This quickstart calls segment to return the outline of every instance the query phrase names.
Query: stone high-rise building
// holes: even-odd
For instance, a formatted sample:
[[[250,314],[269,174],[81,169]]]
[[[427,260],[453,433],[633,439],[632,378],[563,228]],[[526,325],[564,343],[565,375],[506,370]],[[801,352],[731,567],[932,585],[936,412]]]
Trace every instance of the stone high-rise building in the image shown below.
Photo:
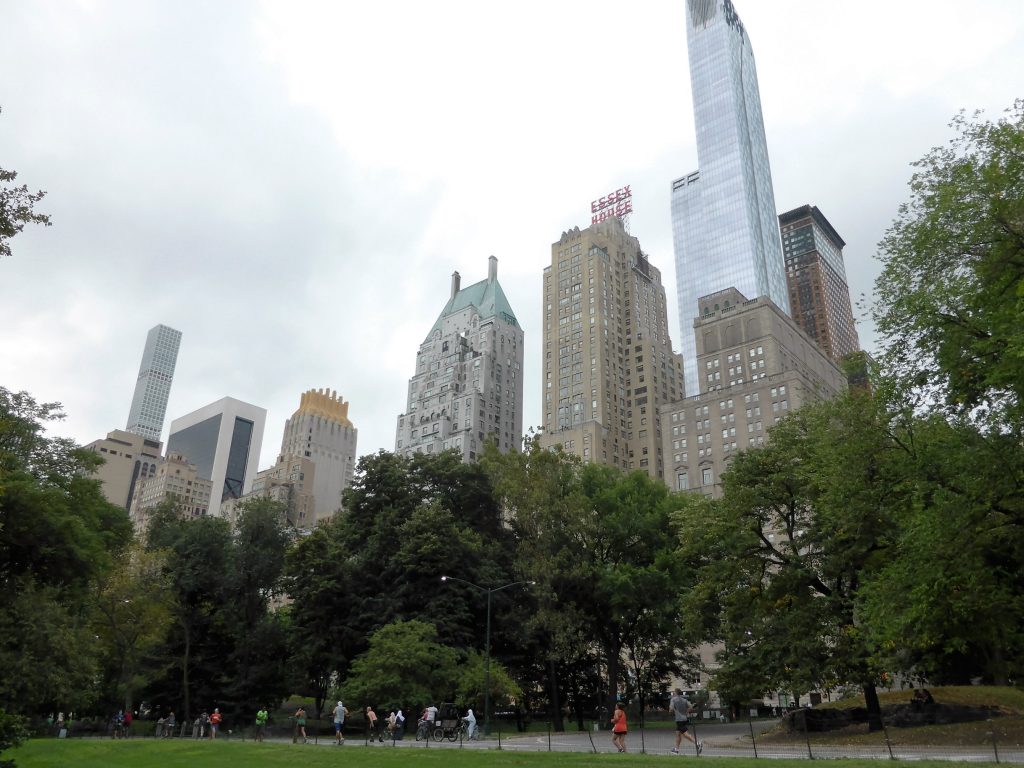
[[[732,287],[751,297],[767,296],[786,314],[790,310],[756,70],[750,39],[730,0],[686,0],[687,42],[696,134],[698,169],[672,182],[671,204],[679,316],[682,332],[680,346],[684,359],[687,394],[697,394],[699,387],[693,325],[699,297]]]
[[[144,531],[148,526],[151,509],[167,500],[174,500],[179,504],[182,515],[186,517],[199,517],[209,513],[212,500],[220,498],[213,492],[213,483],[199,476],[198,468],[180,453],[168,452],[167,457],[159,461],[154,474],[138,481],[134,492],[130,513],[137,530]]]
[[[234,525],[238,523],[239,505],[250,499],[265,498],[281,503],[284,507],[285,522],[295,528],[310,530],[317,522],[316,499],[312,490],[317,476],[317,466],[312,460],[303,457],[288,455],[279,457],[274,467],[258,472],[253,482],[251,492],[237,499],[229,497],[221,503],[220,514]]]
[[[114,430],[104,439],[96,440],[83,447],[87,450],[92,451],[102,456],[104,464],[96,470],[93,476],[100,481],[105,499],[129,511],[136,486],[140,480],[155,476],[157,466],[161,459],[161,442],[143,436],[121,430]]]
[[[660,274],[618,217],[612,217],[581,231],[578,227],[563,233],[551,250],[551,265],[545,268],[543,281],[544,299],[543,352],[544,358],[542,447],[557,445],[589,462],[613,466],[624,470],[641,469],[653,477],[664,478],[665,469],[661,429],[657,416],[659,406],[683,398],[682,358],[673,351],[668,329],[665,291]]]
[[[316,466],[315,479],[310,487],[315,499],[315,521],[331,516],[342,508],[341,495],[343,490],[351,485],[355,470],[357,443],[357,430],[348,417],[349,404],[331,390],[308,390],[300,396],[300,406],[286,422],[282,439],[279,464],[289,457],[307,458]]]
[[[721,493],[721,476],[736,452],[763,444],[768,429],[783,416],[809,402],[834,397],[847,387],[844,373],[790,317],[765,296],[749,300],[733,287],[699,299],[703,311],[695,326],[698,369],[700,373],[701,393],[661,408],[660,417],[666,463],[666,481],[671,489],[697,491],[717,498]]]
[[[156,325],[148,333],[127,424],[126,431],[156,441],[160,441],[182,333],[165,325]]]
[[[522,444],[523,364],[523,331],[497,279],[497,258],[490,256],[487,280],[462,288],[459,272],[452,275],[450,298],[417,352],[416,371],[409,383],[406,411],[397,418],[396,453],[408,456],[418,452],[435,453],[451,449],[457,451],[465,462],[475,460],[487,439],[493,437],[500,451],[519,450]]]
[[[805,205],[778,215],[787,275],[791,313],[794,320],[829,356],[838,361],[860,350],[842,252],[845,242],[816,206]]]

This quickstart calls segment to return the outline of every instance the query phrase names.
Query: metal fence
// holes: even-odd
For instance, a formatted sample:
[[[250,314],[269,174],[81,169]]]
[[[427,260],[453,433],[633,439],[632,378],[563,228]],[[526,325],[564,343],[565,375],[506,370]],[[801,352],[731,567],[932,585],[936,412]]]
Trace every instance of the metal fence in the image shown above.
[[[792,759],[869,758],[884,760],[940,760],[1024,763],[1024,746],[1020,742],[1020,718],[1016,718],[1017,728],[1006,728],[998,716],[958,725],[955,745],[928,744],[924,730],[883,720],[873,723],[853,715],[835,714],[838,710],[798,710],[781,719],[752,719],[729,722],[692,720],[686,731],[702,745],[701,750],[685,736],[678,739],[680,754],[707,757],[788,758]],[[560,731],[545,716],[528,718],[500,713],[490,718],[488,734],[482,719],[478,721],[478,737],[472,740],[464,730],[417,738],[415,721],[406,722],[407,728],[393,733],[387,731],[371,732],[364,721],[351,719],[344,729],[346,747],[426,749],[497,749],[506,751],[613,753],[619,748],[612,744],[610,726],[602,714],[585,718],[565,717]],[[633,714],[625,741],[627,752],[669,755],[677,745],[676,726],[662,715],[643,719]],[[302,742],[291,719],[279,718],[264,727],[264,740],[275,742]],[[310,720],[306,727],[308,745],[334,744],[333,725],[327,720]],[[199,738],[193,723],[176,723],[173,732],[164,727],[162,735],[140,727],[134,738],[162,737],[180,739]],[[232,727],[227,723],[217,738],[252,740],[256,735],[254,725]],[[110,736],[101,730],[76,733],[74,728],[69,736]]]

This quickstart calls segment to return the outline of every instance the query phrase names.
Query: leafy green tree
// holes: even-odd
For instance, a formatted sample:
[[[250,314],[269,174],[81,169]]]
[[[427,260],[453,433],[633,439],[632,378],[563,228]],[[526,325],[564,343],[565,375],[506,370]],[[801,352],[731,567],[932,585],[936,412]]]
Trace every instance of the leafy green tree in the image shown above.
[[[898,434],[909,460],[913,504],[900,516],[891,552],[878,574],[863,586],[861,614],[888,668],[925,675],[936,684],[966,684],[975,677],[1004,686],[1024,673],[1024,601],[1024,531],[1013,521],[1021,515],[1024,450],[1011,434],[986,431],[962,420],[954,423],[935,415],[908,420]]]
[[[26,185],[16,186],[11,184],[17,178],[17,172],[0,168],[0,258],[11,255],[10,240],[24,229],[25,224],[33,223],[50,226],[50,216],[36,212],[33,207],[47,194],[42,191],[31,193]]]
[[[286,552],[290,545],[290,536],[284,524],[287,509],[285,504],[268,499],[255,498],[242,503],[230,551],[224,585],[226,592],[225,620],[232,640],[230,650],[226,649],[225,667],[230,670],[220,700],[230,707],[233,714],[247,723],[261,706],[275,704],[287,696],[287,626],[284,617],[271,609],[271,601],[280,594]]]
[[[462,653],[458,663],[457,694],[453,701],[472,707],[483,717],[485,698],[489,678],[490,702],[492,706],[507,706],[522,696],[522,690],[513,679],[504,665],[492,658],[488,664],[485,655],[475,650],[471,649]]]
[[[33,713],[49,708],[87,705],[96,695],[93,684],[97,670],[97,648],[89,628],[88,595],[92,583],[110,568],[115,554],[130,538],[131,526],[124,510],[105,501],[97,481],[87,478],[99,460],[65,439],[45,437],[45,423],[63,418],[59,404],[39,404],[27,393],[13,393],[0,386],[0,668],[6,670],[0,678],[0,705],[12,712]]]
[[[490,491],[490,482],[479,466],[463,464],[453,453],[408,457],[382,452],[361,458],[353,486],[345,492],[345,512],[300,541],[289,555],[285,568],[295,665],[303,670],[320,708],[333,676],[347,678],[351,661],[368,649],[368,638],[381,627],[396,622],[419,620],[435,626],[443,645],[483,648],[484,603],[475,596],[441,583],[440,575],[449,574],[474,582],[503,583],[509,572],[513,549],[510,532],[502,526],[499,511]]]
[[[91,600],[93,621],[92,628],[101,647],[111,678],[118,705],[129,711],[134,708],[136,691],[143,689],[152,677],[155,662],[154,651],[164,643],[172,621],[173,602],[163,552],[147,552],[139,541],[119,553],[112,569],[101,577],[94,586]]]
[[[18,746],[29,736],[24,718],[7,713],[0,707],[0,757],[7,750]],[[0,768],[15,768],[16,760],[0,760]]]
[[[643,471],[625,475],[612,468],[582,464],[560,452],[542,451],[536,441],[525,454],[487,455],[495,486],[510,512],[511,523],[519,542],[518,566],[525,577],[538,582],[533,589],[539,603],[535,625],[553,642],[549,652],[555,658],[572,665],[593,666],[593,659],[580,658],[583,653],[596,654],[607,674],[601,696],[610,710],[621,685],[626,686],[625,661],[631,656],[643,669],[657,661],[659,673],[681,673],[684,662],[682,651],[692,644],[679,630],[678,592],[690,582],[676,551],[678,536],[669,513],[677,503],[662,484],[652,480]],[[584,693],[576,691],[573,697],[582,702]]]
[[[219,702],[228,683],[228,672],[224,663],[233,646],[226,618],[228,596],[224,586],[229,573],[231,533],[229,522],[221,518],[201,517],[183,520],[175,503],[171,501],[151,513],[147,549],[166,551],[167,572],[170,579],[174,621],[163,652],[162,677],[154,682],[151,698],[157,703],[173,709],[187,721],[193,717],[195,702],[202,702],[201,706],[213,706],[212,702]]]
[[[962,113],[951,123],[957,134],[948,146],[936,148],[915,164],[917,170],[910,183],[911,195],[879,246],[883,270],[876,282],[873,314],[885,346],[884,365],[902,396],[913,393],[919,406],[942,405],[948,413],[968,414],[1019,435],[1024,419],[1024,166],[1024,100],[1019,100],[997,121],[968,120]]]
[[[174,605],[174,622],[164,650],[164,676],[152,688],[157,700],[170,704],[188,720],[200,708],[220,707],[225,715],[246,720],[262,705],[273,705],[287,694],[287,626],[285,618],[270,610],[270,600],[277,594],[289,539],[284,527],[285,505],[264,498],[242,503],[235,532],[226,520],[204,517],[183,520],[174,504],[166,505],[152,514],[147,547],[165,552]]]
[[[1020,674],[1021,638],[1019,574],[1024,570],[1024,189],[1024,100],[1018,99],[1000,120],[990,121],[961,114],[951,122],[956,134],[947,146],[935,148],[919,161],[910,184],[911,197],[879,246],[883,270],[876,283],[874,316],[885,344],[880,391],[899,409],[909,402],[919,414],[934,413],[945,419],[907,419],[901,442],[914,465],[915,505],[905,520],[884,579],[872,584],[865,609],[894,664],[912,665],[942,680],[969,674],[1000,682]]]
[[[339,516],[311,531],[310,535],[299,541],[286,555],[283,584],[291,602],[284,608],[290,619],[289,652],[293,667],[301,673],[300,679],[294,680],[295,690],[314,696],[317,713],[322,712],[334,678],[339,673],[346,673],[352,660],[364,646],[366,636],[360,637],[360,627],[352,616],[357,611],[355,592],[358,581],[358,566],[352,560],[342,538],[342,522]],[[368,613],[372,614],[372,595],[366,599],[371,603]]]
[[[738,454],[723,477],[723,498],[714,500],[691,496],[679,517],[685,557],[699,566],[699,587],[685,596],[689,621],[704,628],[706,639],[724,643],[716,685],[738,700],[777,689],[801,692],[848,682],[862,686],[873,727],[880,727],[880,710],[875,686],[882,672],[867,633],[856,613],[860,588],[883,564],[894,528],[893,522],[907,507],[902,452],[891,437],[886,413],[869,394],[857,392],[823,403],[803,407],[773,427],[768,445]]]
[[[344,699],[359,705],[380,706],[383,710],[424,706],[457,692],[459,678],[458,655],[456,650],[440,643],[436,629],[430,624],[416,620],[392,623],[380,628],[370,637],[367,650],[353,661],[349,674],[342,687]]]

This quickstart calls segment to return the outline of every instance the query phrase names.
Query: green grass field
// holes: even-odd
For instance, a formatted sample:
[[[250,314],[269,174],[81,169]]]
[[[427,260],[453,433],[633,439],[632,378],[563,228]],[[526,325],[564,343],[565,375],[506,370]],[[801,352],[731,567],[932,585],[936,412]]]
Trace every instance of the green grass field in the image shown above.
[[[372,768],[504,768],[508,766],[522,766],[526,768],[564,768],[603,765],[627,768],[683,761],[696,768],[696,757],[573,753],[526,753],[446,749],[370,748],[355,744],[338,747],[230,741],[215,742],[139,740],[115,741],[106,739],[70,740],[42,739],[31,741],[3,757],[16,759],[18,768],[45,768],[71,766],[82,768],[292,768],[298,763],[305,768],[331,767]],[[722,768],[792,768],[809,768],[807,760],[756,760],[744,758],[700,758]],[[878,768],[878,760],[843,759],[842,768]],[[914,761],[914,768],[949,768],[955,764],[948,761]],[[996,764],[973,762],[972,767],[977,768]]]

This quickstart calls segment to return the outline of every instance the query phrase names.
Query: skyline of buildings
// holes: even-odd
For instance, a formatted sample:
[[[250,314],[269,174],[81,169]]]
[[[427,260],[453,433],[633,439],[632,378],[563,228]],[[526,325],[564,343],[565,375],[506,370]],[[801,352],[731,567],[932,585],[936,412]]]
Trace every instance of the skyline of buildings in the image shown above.
[[[148,332],[125,431],[156,441],[161,440],[167,406],[182,335],[180,331],[158,323]]]
[[[671,216],[682,337],[675,352],[669,329],[666,292],[658,271],[622,218],[630,206],[620,204],[595,217],[590,228],[563,231],[543,272],[541,447],[559,446],[587,461],[646,472],[676,489],[714,488],[734,452],[763,442],[764,433],[780,414],[815,398],[834,396],[845,384],[834,362],[858,347],[842,256],[843,241],[817,208],[808,205],[780,215],[776,213],[753,54],[747,34],[730,0],[686,0],[686,23],[699,169],[672,183]],[[397,417],[394,452],[407,456],[455,449],[464,461],[474,461],[490,436],[503,452],[522,448],[524,333],[497,278],[497,258],[490,256],[486,279],[462,289],[460,273],[453,272],[448,300],[420,346],[403,413]],[[280,452],[273,466],[256,471],[267,411],[227,398],[172,421],[166,450],[213,484],[206,513],[234,515],[238,501],[252,494],[284,501],[292,524],[311,525],[341,510],[341,491],[353,482],[357,433],[348,418],[348,404],[329,389],[304,392],[299,409],[286,421]],[[137,480],[151,480],[162,465],[140,464],[129,482],[122,462],[110,487],[130,499]],[[149,352],[157,329],[181,334],[162,325],[151,330],[143,363],[169,360]],[[96,449],[120,459],[116,442]],[[761,414],[762,400],[774,409],[770,421]],[[738,398],[751,407],[736,411]],[[629,186],[614,194],[630,197]]]
[[[461,277],[457,271],[452,274],[449,299],[417,352],[415,372],[409,381],[405,411],[397,417],[395,452],[408,457],[418,452],[435,453],[450,449],[457,451],[464,461],[475,460],[489,435],[493,435],[501,452],[521,448],[522,436],[524,333],[497,279],[497,260],[493,255],[488,258],[488,278],[465,288],[461,288]]]
[[[789,302],[756,69],[750,40],[731,0],[686,0],[686,34],[696,138],[698,169],[671,182],[671,212],[677,286],[678,309],[687,395],[700,391],[692,323],[704,310],[697,305],[698,298],[732,286],[748,297],[767,296],[783,311],[789,313]]]

